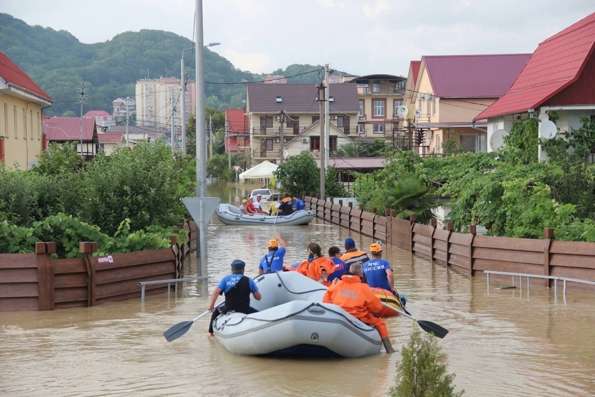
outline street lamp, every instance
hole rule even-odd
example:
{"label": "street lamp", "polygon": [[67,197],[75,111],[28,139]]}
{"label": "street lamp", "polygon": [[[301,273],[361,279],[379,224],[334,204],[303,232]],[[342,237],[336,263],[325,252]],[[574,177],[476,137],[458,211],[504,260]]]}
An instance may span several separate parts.
{"label": "street lamp", "polygon": [[[186,139],[185,116],[185,90],[186,86],[185,75],[184,68],[185,70],[184,61],[184,55],[185,51],[195,50],[195,46],[184,48],[181,52],[181,58],[180,63],[181,67],[180,78],[180,90],[181,88],[180,105],[181,109],[180,112],[181,118],[182,140],[182,153],[186,155]],[[222,44],[219,42],[212,42],[204,46],[208,48],[217,46]],[[173,119],[172,122],[173,125]]]}

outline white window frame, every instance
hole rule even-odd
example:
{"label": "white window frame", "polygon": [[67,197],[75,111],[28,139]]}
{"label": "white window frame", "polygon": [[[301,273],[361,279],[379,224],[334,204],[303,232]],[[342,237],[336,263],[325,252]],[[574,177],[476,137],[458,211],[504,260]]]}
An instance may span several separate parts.
{"label": "white window frame", "polygon": [[372,130],[374,134],[384,134],[385,132],[385,123],[374,123],[373,126]]}
{"label": "white window frame", "polygon": [[[373,104],[373,117],[378,118],[387,116],[386,115],[386,100],[384,99],[374,99]],[[382,114],[378,114],[377,111],[381,108],[376,105],[381,103],[382,104],[381,109],[382,107]]]}

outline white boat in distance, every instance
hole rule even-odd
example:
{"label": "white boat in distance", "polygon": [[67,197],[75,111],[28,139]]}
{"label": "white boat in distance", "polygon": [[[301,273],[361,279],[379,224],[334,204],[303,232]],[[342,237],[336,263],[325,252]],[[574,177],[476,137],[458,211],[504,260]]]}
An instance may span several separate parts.
{"label": "white boat in distance", "polygon": [[216,212],[217,216],[224,224],[231,225],[261,225],[265,224],[276,225],[305,225],[312,221],[314,217],[314,212],[307,210],[300,210],[296,211],[290,215],[283,216],[259,214],[248,215],[243,213],[238,207],[228,204],[220,204]]}
{"label": "white boat in distance", "polygon": [[248,314],[232,312],[220,315],[214,323],[214,333],[216,338],[226,349],[234,354],[311,357],[344,357],[353,358],[379,354],[382,344],[377,330],[352,316],[337,305],[321,303],[326,287],[296,272],[279,272],[258,276],[255,280],[264,298],[260,301],[252,301],[251,306],[259,312]]}

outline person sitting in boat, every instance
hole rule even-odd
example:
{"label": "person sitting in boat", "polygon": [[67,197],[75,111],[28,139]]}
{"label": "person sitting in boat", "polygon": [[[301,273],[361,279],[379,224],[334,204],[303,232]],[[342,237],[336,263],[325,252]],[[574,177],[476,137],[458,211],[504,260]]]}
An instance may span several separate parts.
{"label": "person sitting in boat", "polygon": [[339,247],[333,246],[328,249],[328,255],[334,264],[333,272],[329,275],[327,279],[328,283],[332,283],[335,279],[339,279],[346,271],[346,267],[345,262],[340,259],[341,254]]}
{"label": "person sitting in boat", "polygon": [[305,209],[305,204],[303,200],[297,197],[294,197],[294,207],[296,211],[303,210]]}
{"label": "person sitting in boat", "polygon": [[291,199],[288,195],[281,200],[281,203],[278,208],[278,215],[283,216],[291,215],[294,211],[291,204]]}
{"label": "person sitting in boat", "polygon": [[[213,322],[219,315],[229,311],[233,311],[248,314],[257,311],[250,306],[250,294],[257,300],[261,300],[261,293],[259,292],[255,282],[250,278],[244,275],[245,264],[242,260],[236,259],[231,264],[231,269],[232,273],[222,278],[217,287],[212,293],[209,309],[212,313],[208,331],[211,336],[213,335]],[[214,306],[217,299],[220,294],[225,294],[225,302],[216,308]]]}
{"label": "person sitting in boat", "polygon": [[381,258],[383,250],[381,244],[377,243],[372,243],[369,247],[372,258],[363,264],[363,273],[367,284],[371,287],[384,289],[394,293],[393,287],[394,283],[393,274],[390,263],[386,260]]}
{"label": "person sitting in boat", "polygon": [[258,212],[257,211],[252,200],[249,199],[244,201],[246,201],[245,207],[244,211],[245,209],[246,214],[251,215],[252,215]]}
{"label": "person sitting in boat", "polygon": [[343,308],[344,310],[368,325],[374,326],[378,331],[387,353],[393,353],[394,350],[388,336],[388,331],[386,323],[380,318],[375,316],[373,313],[381,312],[383,308],[381,301],[373,292],[370,287],[361,281],[362,271],[362,264],[359,262],[351,263],[350,272],[343,275],[341,279],[329,287],[323,298],[323,302],[335,304]]}
{"label": "person sitting in boat", "polygon": [[364,252],[356,248],[355,241],[349,236],[344,243],[345,250],[346,252],[341,256],[341,260],[345,262],[345,271],[348,272],[350,271],[350,265],[354,263],[360,263],[362,264],[368,261],[369,259],[368,255]]}
{"label": "person sitting in boat", "polygon": [[261,260],[259,267],[259,274],[271,273],[285,270],[283,266],[284,261],[284,257],[286,253],[285,244],[279,235],[279,239],[272,239],[268,241],[267,246],[268,252]]}
{"label": "person sitting in boat", "polygon": [[262,203],[263,204],[261,195],[257,195],[256,200],[257,201],[253,201],[253,205],[256,211],[256,213],[264,213],[264,211],[262,207]]}
{"label": "person sitting in boat", "polygon": [[334,270],[335,264],[327,257],[322,256],[321,247],[316,243],[313,242],[308,245],[309,258],[301,263],[297,271],[314,280],[326,285],[328,282],[328,277]]}

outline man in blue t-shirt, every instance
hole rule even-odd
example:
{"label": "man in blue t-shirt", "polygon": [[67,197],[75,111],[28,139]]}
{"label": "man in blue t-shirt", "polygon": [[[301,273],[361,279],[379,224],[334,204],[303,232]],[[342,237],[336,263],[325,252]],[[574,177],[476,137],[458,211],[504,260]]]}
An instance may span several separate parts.
{"label": "man in blue t-shirt", "polygon": [[[211,320],[209,326],[209,333],[213,336],[213,322],[220,314],[232,311],[249,314],[256,311],[250,307],[250,294],[252,294],[256,300],[261,300],[261,295],[254,281],[250,277],[244,276],[245,262],[237,259],[232,262],[231,267],[232,273],[222,278],[217,287],[213,292],[208,310],[212,312]],[[214,306],[217,299],[220,294],[225,294],[225,302],[216,308]]]}
{"label": "man in blue t-shirt", "polygon": [[331,246],[328,250],[329,257],[335,265],[334,271],[328,276],[327,280],[329,283],[336,279],[340,279],[342,275],[346,273],[346,266],[345,262],[340,259],[341,253],[339,247],[335,246]]}
{"label": "man in blue t-shirt", "polygon": [[294,201],[295,210],[297,211],[300,210],[304,210],[305,208],[305,204],[303,200],[299,198],[296,197]]}
{"label": "man in blue t-shirt", "polygon": [[390,264],[387,260],[382,259],[382,246],[378,243],[374,243],[369,246],[369,248],[372,258],[363,264],[363,273],[367,284],[371,287],[384,289],[394,293],[393,288],[394,281],[393,274]]}
{"label": "man in blue t-shirt", "polygon": [[281,245],[278,239],[272,239],[268,241],[267,248],[268,252],[261,260],[259,266],[259,274],[271,273],[281,271],[284,269],[283,262],[284,264],[284,258],[286,251],[285,247]]}

